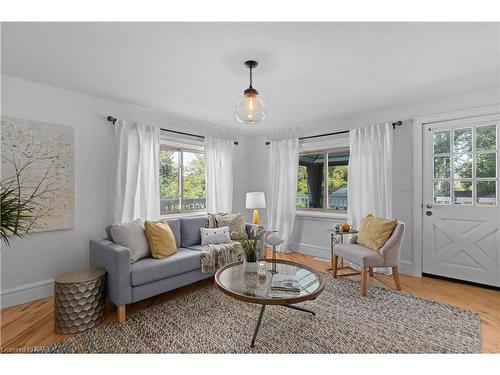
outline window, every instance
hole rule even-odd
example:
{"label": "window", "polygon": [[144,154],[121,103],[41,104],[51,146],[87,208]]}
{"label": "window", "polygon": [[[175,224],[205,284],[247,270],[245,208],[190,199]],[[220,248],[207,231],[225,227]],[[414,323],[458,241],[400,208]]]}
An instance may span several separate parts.
{"label": "window", "polygon": [[434,204],[469,206],[496,206],[496,191],[497,187],[496,164],[497,159],[496,148],[496,125],[472,127],[450,130],[437,130],[433,132],[433,158]]}
{"label": "window", "polygon": [[324,152],[308,153],[300,154],[299,159],[296,205],[297,209],[316,209],[338,211],[343,212],[347,212],[348,174],[349,149],[342,148]]}
{"label": "window", "polygon": [[168,214],[173,213],[201,211],[206,209],[205,170],[204,154],[198,151],[185,149],[177,149],[165,147],[161,147],[160,152],[160,214]]}

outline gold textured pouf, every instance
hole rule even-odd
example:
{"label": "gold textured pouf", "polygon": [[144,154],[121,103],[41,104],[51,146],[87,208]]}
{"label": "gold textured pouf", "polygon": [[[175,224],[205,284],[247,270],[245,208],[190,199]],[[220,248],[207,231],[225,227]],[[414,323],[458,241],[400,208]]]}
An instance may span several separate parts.
{"label": "gold textured pouf", "polygon": [[57,333],[67,334],[81,332],[91,328],[102,322],[104,318],[105,306],[105,293],[106,271],[102,268],[88,268],[60,274],[55,280],[54,285],[54,326]]}

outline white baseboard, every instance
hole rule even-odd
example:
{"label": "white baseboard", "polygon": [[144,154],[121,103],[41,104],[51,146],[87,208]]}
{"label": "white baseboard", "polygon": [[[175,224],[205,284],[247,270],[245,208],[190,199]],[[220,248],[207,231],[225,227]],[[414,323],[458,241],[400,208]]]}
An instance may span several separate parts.
{"label": "white baseboard", "polygon": [[321,258],[330,259],[330,250],[331,249],[318,246],[308,244],[298,243],[291,243],[289,246],[292,251],[295,252]]}
{"label": "white baseboard", "polygon": [[27,284],[20,286],[7,289],[1,291],[1,300],[0,307],[4,308],[47,297],[53,295],[53,287],[54,279],[49,279],[38,282]]}
{"label": "white baseboard", "polygon": [[[330,260],[330,249],[308,244],[298,243],[293,243],[288,247],[294,252],[312,256],[315,257]],[[418,274],[413,263],[405,260],[400,260],[399,265],[399,269],[400,273],[412,276],[421,277],[421,274]]]}

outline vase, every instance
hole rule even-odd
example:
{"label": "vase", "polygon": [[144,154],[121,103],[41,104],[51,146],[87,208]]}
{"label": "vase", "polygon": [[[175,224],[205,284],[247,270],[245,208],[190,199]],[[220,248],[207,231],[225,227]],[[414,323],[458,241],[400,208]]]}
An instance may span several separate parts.
{"label": "vase", "polygon": [[249,262],[245,260],[244,261],[244,272],[251,273],[257,273],[258,267],[258,263],[257,261],[253,262]]}

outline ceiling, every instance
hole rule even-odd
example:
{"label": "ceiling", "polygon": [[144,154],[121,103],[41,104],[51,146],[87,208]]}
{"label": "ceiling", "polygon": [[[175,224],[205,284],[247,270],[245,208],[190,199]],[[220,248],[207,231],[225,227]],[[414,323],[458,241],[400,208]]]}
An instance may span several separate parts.
{"label": "ceiling", "polygon": [[[314,126],[328,123],[329,119],[373,108],[495,88],[499,86],[500,44],[498,23],[2,23],[2,73],[32,81],[100,97],[118,100],[252,134],[263,133],[285,128]],[[259,90],[268,110],[268,118],[256,125],[239,125],[234,116],[235,105],[248,85],[248,71],[242,64],[246,59],[256,59],[260,63],[254,72],[254,86]]]}

